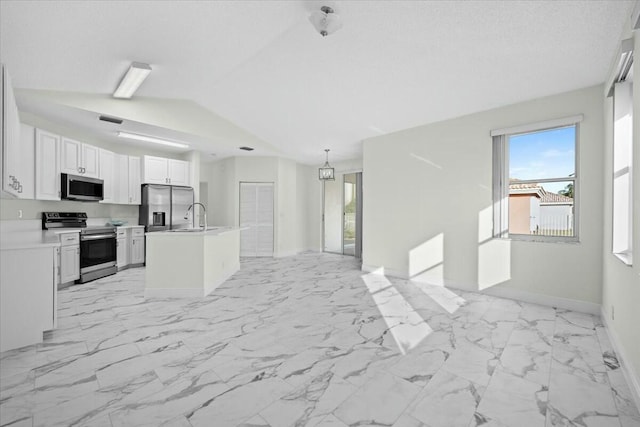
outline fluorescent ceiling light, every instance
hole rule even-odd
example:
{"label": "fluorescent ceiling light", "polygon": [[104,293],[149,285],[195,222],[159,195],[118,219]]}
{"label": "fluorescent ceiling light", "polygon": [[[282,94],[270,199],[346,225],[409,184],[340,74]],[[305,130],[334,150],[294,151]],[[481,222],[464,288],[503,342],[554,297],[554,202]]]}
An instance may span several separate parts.
{"label": "fluorescent ceiling light", "polygon": [[182,148],[188,148],[189,145],[150,136],[143,135],[126,132],[120,131],[117,134],[119,137],[131,139],[148,142],[165,145],[173,147]]}
{"label": "fluorescent ceiling light", "polygon": [[151,71],[151,67],[147,64],[137,62],[133,62],[124,76],[113,95],[116,98],[131,98],[134,93],[146,78]]}

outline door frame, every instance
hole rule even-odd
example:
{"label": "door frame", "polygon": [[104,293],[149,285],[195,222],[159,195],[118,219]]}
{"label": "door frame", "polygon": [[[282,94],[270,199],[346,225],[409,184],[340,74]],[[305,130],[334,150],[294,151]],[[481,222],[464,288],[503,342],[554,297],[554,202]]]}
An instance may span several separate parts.
{"label": "door frame", "polygon": [[[363,169],[354,169],[352,170],[344,170],[346,171],[336,173],[336,175],[340,175],[342,183],[341,186],[341,207],[342,217],[340,230],[341,252],[326,251],[325,248],[326,235],[325,212],[326,197],[325,196],[326,189],[325,187],[326,181],[322,180],[322,203],[321,207],[322,237],[321,242],[322,248],[322,252],[344,255],[344,231],[345,209],[344,193],[345,175],[350,174],[363,174]],[[361,211],[360,215],[356,214],[356,221],[360,218],[360,230],[362,235],[362,228],[363,216]],[[363,205],[361,200],[356,203],[362,212]],[[355,190],[358,195],[362,196],[362,188],[359,193]],[[360,257],[355,256],[356,259],[362,259],[362,255],[360,252]],[[361,186],[363,185],[361,177]]]}

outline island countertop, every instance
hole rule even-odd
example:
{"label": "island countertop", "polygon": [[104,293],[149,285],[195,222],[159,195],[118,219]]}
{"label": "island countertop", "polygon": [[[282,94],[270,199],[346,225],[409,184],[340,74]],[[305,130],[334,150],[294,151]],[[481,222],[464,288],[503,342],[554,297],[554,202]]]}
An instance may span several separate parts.
{"label": "island countertop", "polygon": [[191,229],[182,229],[162,231],[148,232],[144,234],[147,236],[168,236],[166,235],[175,236],[209,236],[222,235],[234,231],[238,231],[242,229],[240,227],[232,226],[212,226],[208,227],[206,231],[201,228],[203,227]]}

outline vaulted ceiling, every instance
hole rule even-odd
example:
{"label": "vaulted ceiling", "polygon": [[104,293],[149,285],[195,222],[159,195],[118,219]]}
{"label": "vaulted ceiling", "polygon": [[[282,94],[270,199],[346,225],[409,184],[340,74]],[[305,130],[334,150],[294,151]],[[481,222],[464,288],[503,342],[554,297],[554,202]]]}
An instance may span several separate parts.
{"label": "vaulted ceiling", "polygon": [[[334,161],[361,156],[362,139],[512,103],[597,84],[605,80],[625,21],[631,14],[634,2],[624,1],[232,1],[0,1],[0,60],[7,65],[22,109],[108,136],[114,134],[111,128],[97,125],[93,114],[107,111],[160,134],[192,140],[194,148],[224,156],[236,154],[238,145],[254,144],[257,154],[276,154],[315,164],[323,162],[325,148],[331,148]],[[151,64],[153,71],[132,100],[114,100],[110,96],[132,60]],[[326,4],[332,6],[343,20],[344,28],[327,37],[320,37],[308,20],[310,12]]]}

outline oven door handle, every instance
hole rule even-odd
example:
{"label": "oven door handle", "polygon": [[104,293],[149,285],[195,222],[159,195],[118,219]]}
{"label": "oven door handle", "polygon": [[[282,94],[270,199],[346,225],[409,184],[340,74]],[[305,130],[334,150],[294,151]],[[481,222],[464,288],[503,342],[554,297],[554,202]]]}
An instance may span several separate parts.
{"label": "oven door handle", "polygon": [[82,241],[92,240],[105,239],[112,238],[116,238],[116,233],[111,233],[113,234],[107,234],[89,235],[81,236],[80,239]]}

